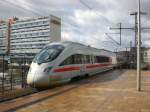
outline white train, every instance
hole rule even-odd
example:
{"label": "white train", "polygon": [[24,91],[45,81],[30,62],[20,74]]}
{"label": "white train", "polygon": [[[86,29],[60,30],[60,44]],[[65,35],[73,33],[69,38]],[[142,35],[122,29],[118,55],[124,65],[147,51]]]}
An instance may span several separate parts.
{"label": "white train", "polygon": [[35,57],[30,67],[30,69],[27,76],[27,83],[33,87],[39,88],[43,88],[51,86],[51,85],[69,81],[73,78],[78,76],[87,75],[91,75],[104,71],[109,70],[116,66],[117,63],[116,58],[116,54],[110,51],[105,50],[101,49],[91,48],[93,47],[83,45],[78,43],[70,42],[66,41],[68,42],[63,42],[51,43],[44,47]]}

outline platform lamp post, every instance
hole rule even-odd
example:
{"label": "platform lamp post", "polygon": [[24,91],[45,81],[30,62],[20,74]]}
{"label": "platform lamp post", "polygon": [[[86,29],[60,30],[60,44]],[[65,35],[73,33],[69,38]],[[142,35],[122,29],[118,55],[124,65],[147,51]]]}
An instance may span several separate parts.
{"label": "platform lamp post", "polygon": [[137,45],[137,91],[141,91],[141,14],[140,16],[141,11],[140,0],[138,0],[138,37],[137,42],[138,40]]}

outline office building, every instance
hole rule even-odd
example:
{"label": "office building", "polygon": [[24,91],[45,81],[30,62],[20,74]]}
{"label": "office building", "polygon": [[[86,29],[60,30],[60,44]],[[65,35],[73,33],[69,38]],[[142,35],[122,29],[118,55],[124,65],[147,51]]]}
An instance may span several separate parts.
{"label": "office building", "polygon": [[48,16],[50,17],[46,17],[36,18],[30,19],[18,20],[11,24],[10,42],[10,53],[13,54],[36,54],[40,50],[47,44],[51,42],[60,41],[61,39],[61,23],[60,18],[58,18],[54,16]]}
{"label": "office building", "polygon": [[7,46],[8,48],[7,44],[7,40],[8,36],[7,37],[8,26],[7,22],[3,21],[0,21],[0,55],[7,53]]}

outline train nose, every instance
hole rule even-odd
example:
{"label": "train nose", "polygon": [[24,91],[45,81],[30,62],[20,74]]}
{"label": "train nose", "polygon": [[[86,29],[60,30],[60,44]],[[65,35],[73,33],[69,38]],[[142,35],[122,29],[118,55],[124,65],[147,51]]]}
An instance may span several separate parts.
{"label": "train nose", "polygon": [[27,79],[27,83],[31,86],[35,88],[45,88],[49,87],[50,83],[49,81],[49,77],[44,74],[39,74],[35,73],[34,75],[30,75],[32,74],[28,75]]}
{"label": "train nose", "polygon": [[37,74],[35,78],[34,79],[34,84],[35,88],[46,88],[50,86],[49,77],[47,75],[43,74]]}
{"label": "train nose", "polygon": [[27,84],[31,86],[35,85],[34,84],[34,74],[32,73],[28,73],[27,78]]}
{"label": "train nose", "polygon": [[[31,87],[38,88],[46,88],[50,86],[49,74],[49,68],[50,70],[49,66],[48,69],[46,69],[45,69],[47,65],[39,65],[35,63],[32,63],[30,67],[30,69],[27,76],[27,82]],[[47,71],[48,70],[48,73]]]}

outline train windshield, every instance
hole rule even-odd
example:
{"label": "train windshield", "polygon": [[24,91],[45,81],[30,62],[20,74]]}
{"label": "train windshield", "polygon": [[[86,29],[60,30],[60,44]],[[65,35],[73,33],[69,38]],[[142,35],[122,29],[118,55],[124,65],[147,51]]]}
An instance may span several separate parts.
{"label": "train windshield", "polygon": [[48,46],[41,50],[35,57],[33,61],[34,62],[38,63],[39,64],[43,63],[50,62],[57,58],[58,55],[64,50],[64,46],[60,45],[50,45],[52,46]]}

